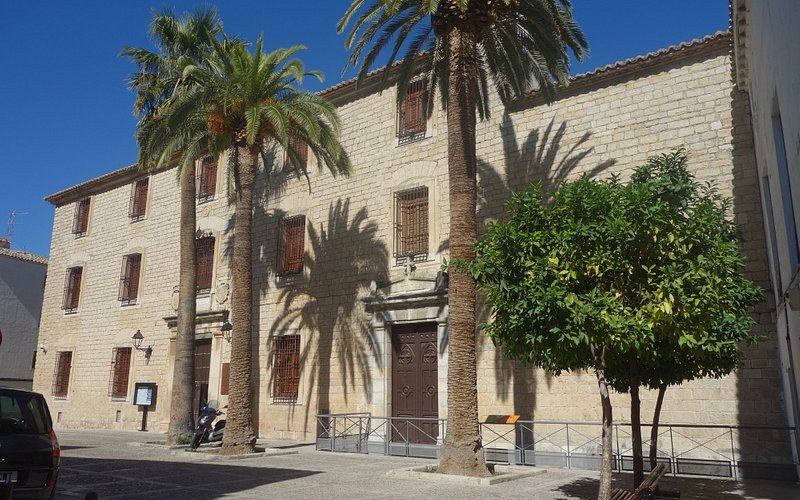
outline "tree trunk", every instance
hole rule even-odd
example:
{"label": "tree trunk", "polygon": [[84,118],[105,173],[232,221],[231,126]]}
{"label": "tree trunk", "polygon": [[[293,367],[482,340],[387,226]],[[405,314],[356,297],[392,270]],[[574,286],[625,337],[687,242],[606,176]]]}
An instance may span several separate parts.
{"label": "tree trunk", "polygon": [[177,327],[170,407],[170,418],[167,435],[167,445],[176,444],[179,436],[190,434],[193,429],[194,351],[194,341],[196,310],[196,252],[195,247],[196,213],[195,173],[194,168],[184,168],[180,175],[180,250],[179,299],[177,315]]}
{"label": "tree trunk", "polygon": [[605,347],[599,348],[593,345],[591,350],[595,360],[595,370],[601,399],[602,409],[602,450],[600,483],[598,495],[598,500],[609,500],[611,493],[612,465],[612,448],[613,414],[609,391],[605,373],[605,359],[604,361]]}
{"label": "tree trunk", "polygon": [[[446,46],[449,68],[449,99],[447,111],[450,219],[450,257],[462,261],[473,261],[475,254],[474,245],[477,238],[476,213],[476,149],[475,138],[476,116],[475,112],[477,72],[477,37],[462,26],[453,26],[446,35]],[[474,282],[469,274],[451,268],[449,279],[449,343],[447,415],[448,426],[438,468],[440,473],[480,476],[488,476],[478,421],[475,321],[476,294]]]}
{"label": "tree trunk", "polygon": [[239,165],[235,173],[236,198],[232,268],[233,291],[232,296],[232,325],[229,397],[226,428],[220,453],[226,455],[254,453],[256,437],[253,426],[252,390],[252,246],[253,194],[255,185],[258,156],[258,150],[244,145],[238,145]]}
{"label": "tree trunk", "polygon": [[652,423],[650,445],[649,457],[651,469],[656,466],[659,423],[661,410],[665,392],[667,388],[667,384],[662,382],[659,386],[659,390]]}
{"label": "tree trunk", "polygon": [[643,462],[642,437],[641,426],[641,408],[639,385],[640,387],[638,359],[635,351],[631,348],[628,353],[629,361],[629,373],[631,405],[631,429],[633,460],[633,489],[635,490],[641,484],[644,479]]}

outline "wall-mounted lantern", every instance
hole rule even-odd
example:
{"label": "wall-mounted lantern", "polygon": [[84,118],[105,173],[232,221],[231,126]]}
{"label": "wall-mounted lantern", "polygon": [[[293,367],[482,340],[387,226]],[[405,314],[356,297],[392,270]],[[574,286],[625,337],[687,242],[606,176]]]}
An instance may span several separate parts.
{"label": "wall-mounted lantern", "polygon": [[226,319],[222,325],[221,327],[221,331],[222,331],[225,339],[229,344],[231,341],[233,326],[230,322]]}
{"label": "wall-mounted lantern", "polygon": [[143,343],[144,338],[141,332],[137,329],[136,333],[132,337],[132,341],[134,348],[138,351],[143,351],[148,365],[153,350],[151,345],[149,345],[145,348],[141,347]]}

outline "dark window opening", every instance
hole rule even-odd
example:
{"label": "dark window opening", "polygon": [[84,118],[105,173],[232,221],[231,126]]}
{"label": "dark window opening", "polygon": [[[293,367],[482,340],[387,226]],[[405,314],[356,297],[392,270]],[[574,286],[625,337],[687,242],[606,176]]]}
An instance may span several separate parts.
{"label": "dark window opening", "polygon": [[198,200],[202,202],[210,201],[214,199],[216,193],[217,175],[217,162],[210,157],[205,157],[201,162],[199,179]]}
{"label": "dark window opening", "polygon": [[409,84],[406,94],[399,107],[398,114],[398,125],[397,129],[400,144],[404,144],[425,138],[427,127],[427,119],[425,107],[426,91],[426,79],[419,79]]}
{"label": "dark window opening", "polygon": [[402,265],[408,262],[426,261],[428,254],[428,241],[429,237],[428,222],[428,190],[427,186],[423,186],[395,193],[394,242],[394,255],[397,265]]}
{"label": "dark window opening", "polygon": [[214,258],[215,237],[204,237],[196,240],[197,272],[197,294],[209,294],[212,286]]}
{"label": "dark window opening", "polygon": [[112,352],[111,369],[109,383],[109,397],[116,399],[126,399],[128,393],[129,375],[132,350],[129,346],[122,348],[114,348]]}
{"label": "dark window opening", "polygon": [[145,218],[149,183],[149,178],[145,177],[136,181],[133,185],[129,209],[129,216],[133,222],[139,221]]}
{"label": "dark window opening", "polygon": [[124,255],[123,260],[122,274],[120,279],[119,294],[118,300],[124,305],[132,305],[137,303],[141,266],[141,254],[137,254]]}
{"label": "dark window opening", "polygon": [[273,392],[272,397],[273,403],[296,403],[298,396],[300,373],[299,361],[300,357],[300,335],[287,335],[274,338],[274,344],[275,360],[273,378]]}
{"label": "dark window opening", "polygon": [[87,197],[76,203],[75,213],[74,215],[72,231],[76,238],[85,236],[88,230],[88,225],[91,199]]}
{"label": "dark window opening", "polygon": [[305,216],[301,215],[282,219],[279,224],[279,241],[277,263],[277,274],[281,276],[301,274],[303,272],[304,256]]}
{"label": "dark window opening", "polygon": [[79,306],[83,267],[73,267],[67,269],[66,274],[64,293],[62,305],[62,309],[69,314],[77,312]]}
{"label": "dark window opening", "polygon": [[57,353],[56,357],[55,374],[53,379],[52,394],[54,397],[65,398],[68,396],[69,382],[72,360],[72,352],[68,351],[62,351]]}

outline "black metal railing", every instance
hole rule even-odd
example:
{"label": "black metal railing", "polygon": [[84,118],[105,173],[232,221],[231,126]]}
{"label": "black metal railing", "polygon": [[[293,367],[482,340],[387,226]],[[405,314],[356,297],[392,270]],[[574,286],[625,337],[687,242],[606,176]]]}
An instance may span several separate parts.
{"label": "black metal railing", "polygon": [[[657,462],[667,464],[669,474],[711,476],[738,479],[749,478],[772,479],[796,481],[798,464],[792,452],[796,429],[791,427],[674,424],[661,424],[658,431]],[[486,461],[522,465],[553,467],[570,469],[599,470],[601,458],[601,424],[592,422],[520,420],[513,424],[480,424]],[[317,450],[429,458],[437,458],[447,427],[446,419],[373,416],[369,413],[318,414]],[[613,427],[613,470],[630,472],[633,468],[632,437],[630,423],[615,423]],[[645,470],[649,471],[650,424],[642,424],[642,446],[645,457]]]}

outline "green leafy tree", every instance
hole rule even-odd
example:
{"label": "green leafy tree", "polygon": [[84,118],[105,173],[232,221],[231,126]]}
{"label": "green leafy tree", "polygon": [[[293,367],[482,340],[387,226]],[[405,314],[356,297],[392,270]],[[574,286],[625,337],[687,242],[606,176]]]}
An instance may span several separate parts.
{"label": "green leafy tree", "polygon": [[608,180],[581,179],[560,185],[547,204],[538,187],[514,195],[510,203],[511,220],[493,225],[477,247],[478,256],[470,270],[496,313],[485,330],[508,355],[554,372],[589,369],[595,371],[602,405],[602,458],[600,498],[610,498],[612,409],[608,388],[627,390],[644,385],[673,384],[696,377],[721,374],[735,365],[737,342],[752,339],[747,309],[759,300],[760,290],[739,274],[743,262],[735,224],[728,219],[730,204],[711,186],[700,186],[686,169],[686,152],[681,150],[652,158],[636,171],[630,183],[624,185],[615,177]]}
{"label": "green leafy tree", "polygon": [[[128,47],[120,54],[129,57],[139,68],[129,79],[129,88],[135,92],[134,114],[140,117],[139,127],[146,127],[147,123],[158,116],[161,107],[170,97],[187,89],[189,82],[182,78],[183,67],[193,61],[202,60],[210,54],[214,38],[221,31],[222,27],[214,9],[203,10],[178,18],[170,11],[154,12],[149,31],[157,50]],[[178,170],[180,189],[180,258],[178,320],[176,338],[176,347],[170,403],[170,418],[167,435],[167,444],[176,444],[179,436],[189,434],[193,428],[194,343],[196,305],[196,264],[195,241],[196,220],[195,201],[195,174],[193,164],[183,164]],[[141,149],[139,157],[139,169],[150,170],[156,165],[146,149]]]}
{"label": "green leafy tree", "polygon": [[[537,86],[546,99],[552,98],[556,85],[567,85],[569,73],[569,50],[580,60],[587,49],[586,39],[573,18],[570,0],[353,0],[337,27],[341,33],[352,24],[345,46],[351,50],[349,65],[360,66],[359,79],[365,76],[383,51],[390,53],[382,78],[387,80],[396,57],[401,54],[404,59],[397,70],[398,104],[402,99],[412,78],[423,72],[428,83],[426,110],[429,116],[437,89],[447,113],[450,217],[450,253],[452,258],[467,262],[474,258],[474,245],[477,239],[476,212],[476,112],[483,118],[489,115],[490,79],[504,104]],[[440,457],[438,472],[481,476],[487,474],[478,424],[476,357],[475,283],[468,274],[453,268],[449,280],[450,331],[448,371],[448,429]]]}
{"label": "green leafy tree", "polygon": [[644,350],[630,349],[626,355],[609,358],[609,378],[615,389],[630,393],[635,487],[643,480],[643,468],[639,388],[643,386],[659,390],[651,437],[650,462],[655,462],[659,416],[667,386],[703,377],[722,377],[737,367],[741,354],[739,347],[742,343],[754,343],[758,338],[751,333],[753,322],[747,311],[761,299],[761,290],[740,275],[744,260],[739,248],[739,233],[731,215],[731,201],[721,196],[712,184],[700,185],[687,170],[686,150],[679,149],[671,153],[650,158],[632,177],[630,189],[637,197],[636,216],[642,223],[635,240],[627,243],[632,272],[626,283],[628,301],[636,307],[646,301],[661,300],[664,314],[657,317],[652,326],[655,337],[655,348]]}
{"label": "green leafy tree", "polygon": [[230,454],[253,452],[256,436],[252,420],[252,240],[253,198],[260,157],[267,166],[270,149],[280,145],[296,168],[304,172],[305,164],[301,147],[306,146],[316,159],[319,167],[326,167],[334,174],[350,172],[350,161],[338,140],[340,122],[333,106],[320,96],[303,91],[299,87],[305,76],[322,77],[318,72],[306,72],[301,61],[292,56],[303,47],[298,46],[267,53],[263,52],[263,41],[260,36],[252,51],[245,43],[224,38],[215,42],[209,58],[184,66],[183,77],[192,82],[189,91],[176,94],[165,102],[156,118],[140,128],[139,137],[143,156],[153,159],[158,166],[177,154],[182,165],[189,166],[201,152],[208,152],[216,158],[226,152],[235,195],[232,271],[233,284],[230,389],[226,431],[221,453]]}

